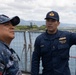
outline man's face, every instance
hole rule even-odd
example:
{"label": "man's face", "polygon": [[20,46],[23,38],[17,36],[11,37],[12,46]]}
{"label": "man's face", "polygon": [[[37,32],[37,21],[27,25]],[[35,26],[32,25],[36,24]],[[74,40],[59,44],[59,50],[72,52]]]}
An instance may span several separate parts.
{"label": "man's face", "polygon": [[46,27],[49,33],[55,33],[57,30],[57,28],[60,23],[61,22],[59,22],[54,19],[46,19]]}
{"label": "man's face", "polygon": [[9,39],[7,40],[12,39],[14,38],[14,29],[15,27],[10,23],[12,22],[6,22],[8,23],[0,24],[0,38],[3,39]]}

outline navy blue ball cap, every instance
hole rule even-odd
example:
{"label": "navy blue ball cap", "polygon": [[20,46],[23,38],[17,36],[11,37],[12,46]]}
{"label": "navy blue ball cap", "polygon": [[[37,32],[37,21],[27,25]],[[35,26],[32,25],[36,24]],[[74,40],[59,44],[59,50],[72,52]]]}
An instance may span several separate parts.
{"label": "navy blue ball cap", "polygon": [[4,15],[0,15],[0,24],[3,24],[10,21],[14,27],[15,26],[18,25],[20,22],[20,18],[17,16],[14,17],[10,19],[8,16]]}
{"label": "navy blue ball cap", "polygon": [[54,19],[58,21],[59,21],[59,14],[55,11],[52,11],[48,12],[45,19]]}

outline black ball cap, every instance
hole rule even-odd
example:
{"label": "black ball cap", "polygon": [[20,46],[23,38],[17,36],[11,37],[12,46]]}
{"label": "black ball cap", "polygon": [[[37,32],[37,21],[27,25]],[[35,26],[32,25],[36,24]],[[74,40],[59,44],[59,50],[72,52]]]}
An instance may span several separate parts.
{"label": "black ball cap", "polygon": [[10,20],[13,26],[15,26],[19,24],[20,22],[20,18],[17,16],[14,17]]}
{"label": "black ball cap", "polygon": [[46,14],[46,19],[45,17],[46,21],[48,19],[54,19],[58,21],[59,21],[59,14],[55,11],[51,11]]}
{"label": "black ball cap", "polygon": [[4,15],[0,15],[0,24],[3,24],[10,21],[14,27],[15,26],[18,25],[20,22],[20,18],[17,16],[14,17],[10,19],[8,16]]}

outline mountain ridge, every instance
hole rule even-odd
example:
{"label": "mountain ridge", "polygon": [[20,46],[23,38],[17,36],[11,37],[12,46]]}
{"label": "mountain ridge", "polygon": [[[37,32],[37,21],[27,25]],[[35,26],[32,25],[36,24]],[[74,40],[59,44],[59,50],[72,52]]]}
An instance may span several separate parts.
{"label": "mountain ridge", "polygon": [[[19,26],[20,25],[24,25],[22,26],[26,25],[24,26],[32,24],[33,25],[37,25],[39,27],[43,25],[45,25],[45,21],[40,21],[28,20],[27,21],[22,19],[21,18]],[[76,27],[76,24],[72,24],[64,23],[60,23],[59,27]]]}

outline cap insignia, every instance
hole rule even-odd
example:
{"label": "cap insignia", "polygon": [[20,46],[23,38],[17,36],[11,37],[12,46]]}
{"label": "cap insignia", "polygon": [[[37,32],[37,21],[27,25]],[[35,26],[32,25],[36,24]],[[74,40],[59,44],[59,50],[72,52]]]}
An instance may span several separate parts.
{"label": "cap insignia", "polygon": [[52,12],[48,15],[53,16],[54,16],[54,13]]}

